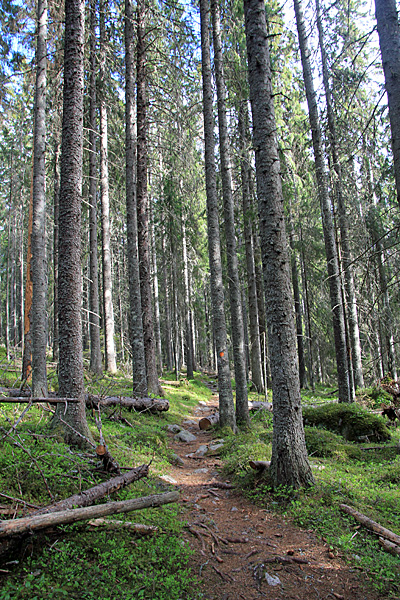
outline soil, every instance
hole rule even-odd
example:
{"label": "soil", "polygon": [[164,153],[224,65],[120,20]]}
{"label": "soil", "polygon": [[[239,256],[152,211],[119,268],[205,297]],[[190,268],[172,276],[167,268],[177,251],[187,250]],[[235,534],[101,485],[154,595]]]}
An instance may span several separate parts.
{"label": "soil", "polygon": [[201,458],[187,457],[203,445],[210,444],[217,435],[212,432],[199,430],[198,421],[215,410],[218,405],[218,397],[215,393],[208,403],[198,407],[193,416],[188,417],[192,423],[185,421],[182,426],[196,436],[196,440],[190,443],[176,441],[173,434],[169,434],[171,449],[183,460],[183,464],[172,467],[169,480],[181,489],[181,502],[184,508],[183,517],[187,523],[184,536],[194,551],[190,566],[199,579],[199,589],[203,594],[205,600],[258,600],[265,597],[271,600],[312,600],[316,599],[349,600],[378,600],[379,596],[369,589],[362,573],[350,567],[322,540],[318,539],[313,531],[300,529],[288,520],[267,510],[255,506],[233,489],[229,481],[219,473],[221,462],[217,455],[206,455]]}

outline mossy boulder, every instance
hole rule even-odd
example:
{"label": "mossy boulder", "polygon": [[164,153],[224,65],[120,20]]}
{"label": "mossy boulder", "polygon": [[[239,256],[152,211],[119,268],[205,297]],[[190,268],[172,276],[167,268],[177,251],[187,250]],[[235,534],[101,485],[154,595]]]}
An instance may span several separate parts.
{"label": "mossy boulder", "polygon": [[363,442],[367,441],[372,442],[382,442],[390,440],[391,435],[385,424],[384,419],[380,416],[373,414],[356,404],[332,403],[315,408],[307,408],[303,410],[304,424],[308,426],[319,427],[329,430],[341,435],[348,441]]}
{"label": "mossy boulder", "polygon": [[314,427],[305,427],[305,435],[306,445],[309,456],[322,458],[331,457],[344,462],[348,459],[362,459],[362,451],[355,444],[348,442],[341,436],[330,431]]}

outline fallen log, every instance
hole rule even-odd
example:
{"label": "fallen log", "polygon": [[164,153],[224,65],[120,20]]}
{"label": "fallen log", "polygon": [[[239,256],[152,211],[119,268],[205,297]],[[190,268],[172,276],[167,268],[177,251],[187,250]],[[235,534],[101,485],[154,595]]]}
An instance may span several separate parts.
{"label": "fallen log", "polygon": [[216,425],[219,421],[219,412],[212,414],[199,420],[199,428],[202,430],[207,430],[214,425]]}
{"label": "fallen log", "polygon": [[270,461],[258,461],[250,460],[249,462],[249,466],[253,469],[259,471],[263,471],[268,468],[270,467]]}
{"label": "fallen log", "polygon": [[397,557],[400,557],[400,546],[397,545],[381,537],[379,537],[379,543],[384,550],[393,555]]}
{"label": "fallen log", "polygon": [[38,515],[12,520],[8,520],[0,522],[0,538],[4,538],[35,531],[59,525],[73,523],[83,520],[89,520],[93,518],[102,517],[113,514],[119,514],[147,508],[152,508],[177,501],[179,497],[179,492],[174,491],[162,494],[154,495],[124,501],[112,502],[105,504],[56,512],[49,514]]}
{"label": "fallen log", "polygon": [[0,395],[0,403],[4,402],[9,403],[48,403],[52,404],[63,403],[77,403],[79,400],[75,398],[66,398],[44,397],[33,398],[30,396],[19,396],[1,397]]}
{"label": "fallen log", "polygon": [[148,411],[152,412],[169,411],[169,402],[167,399],[157,398],[141,398],[119,397],[111,397],[102,398],[98,396],[88,395],[86,399],[86,405],[91,408],[97,409],[112,406],[119,406],[123,408],[132,409],[138,412]]}
{"label": "fallen log", "polygon": [[392,542],[397,545],[400,545],[400,536],[382,526],[378,523],[370,519],[366,516],[349,506],[344,504],[340,504],[339,507],[342,511],[352,516],[359,522],[367,528],[375,533]]}
{"label": "fallen log", "polygon": [[160,379],[160,383],[163,385],[176,387],[180,387],[181,385],[181,381],[171,380],[166,380]]}
{"label": "fallen log", "polygon": [[62,511],[74,508],[91,506],[96,501],[109,494],[113,493],[135,481],[148,476],[149,465],[144,464],[133,469],[122,475],[120,475],[77,494],[51,505],[46,506],[34,512],[32,516]]}
{"label": "fallen log", "polygon": [[265,410],[272,412],[273,408],[273,407],[272,403],[261,401],[251,401],[248,403],[249,409],[249,411],[254,412],[254,411]]}
{"label": "fallen log", "polygon": [[150,535],[158,531],[158,527],[142,524],[135,523],[128,521],[114,520],[110,520],[103,518],[91,519],[88,524],[93,527],[105,527],[112,530],[124,529],[128,529],[132,531],[141,535]]}

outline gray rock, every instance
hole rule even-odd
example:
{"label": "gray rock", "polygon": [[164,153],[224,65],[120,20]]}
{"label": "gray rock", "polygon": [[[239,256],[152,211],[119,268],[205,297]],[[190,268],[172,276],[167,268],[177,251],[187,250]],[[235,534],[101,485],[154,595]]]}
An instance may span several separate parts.
{"label": "gray rock", "polygon": [[265,578],[268,584],[268,585],[273,586],[281,585],[281,582],[278,576],[271,575],[266,572],[265,574]]}
{"label": "gray rock", "polygon": [[222,443],[213,443],[209,445],[208,450],[212,452],[216,451],[223,447],[224,444]]}
{"label": "gray rock", "polygon": [[203,474],[208,473],[209,469],[205,468],[200,468],[195,470],[194,469],[194,473]]}
{"label": "gray rock", "polygon": [[174,440],[180,441],[186,443],[188,443],[196,441],[196,436],[186,430],[182,430],[174,436]]}
{"label": "gray rock", "polygon": [[186,420],[181,424],[184,425],[186,427],[197,426],[197,422],[193,420]]}
{"label": "gray rock", "polygon": [[182,458],[178,455],[174,453],[171,456],[171,460],[172,464],[183,466],[184,464],[184,462]]}
{"label": "gray rock", "polygon": [[197,403],[201,406],[207,406],[207,403],[204,401],[200,401]]}
{"label": "gray rock", "polygon": [[169,424],[167,427],[167,431],[168,431],[174,434],[178,433],[182,428],[177,424]]}
{"label": "gray rock", "polygon": [[231,508],[231,512],[237,512],[238,510],[238,508],[234,506]]}
{"label": "gray rock", "polygon": [[194,454],[195,454],[196,457],[203,457],[207,453],[208,449],[207,445],[200,445]]}

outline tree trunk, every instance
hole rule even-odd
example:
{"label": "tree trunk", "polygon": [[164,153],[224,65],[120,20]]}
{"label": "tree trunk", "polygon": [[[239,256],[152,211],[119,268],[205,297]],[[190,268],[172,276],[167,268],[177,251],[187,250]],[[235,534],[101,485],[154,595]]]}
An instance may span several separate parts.
{"label": "tree trunk", "polygon": [[46,167],[45,163],[46,143],[46,85],[47,63],[47,0],[38,0],[37,13],[36,81],[35,96],[33,191],[32,251],[31,271],[33,288],[31,313],[32,325],[32,388],[34,396],[46,396],[48,391],[47,382],[46,360],[47,338],[47,267],[46,248]]}
{"label": "tree trunk", "polygon": [[65,6],[64,89],[59,220],[59,339],[60,351],[59,374],[59,392],[64,397],[78,398],[79,402],[66,406],[58,405],[55,418],[60,417],[66,422],[65,436],[67,440],[78,445],[85,445],[81,436],[91,438],[86,419],[84,389],[81,315],[82,301],[81,252],[81,199],[83,143],[83,100],[84,78],[84,0],[66,0]]}
{"label": "tree trunk", "polygon": [[30,377],[32,369],[32,348],[31,325],[32,288],[31,267],[32,250],[31,249],[32,230],[33,210],[33,170],[32,175],[30,195],[28,222],[27,252],[26,269],[25,301],[24,320],[24,347],[23,354],[22,379],[27,382]]}
{"label": "tree trunk", "polygon": [[330,147],[333,166],[335,173],[335,185],[338,211],[344,275],[348,309],[348,325],[351,350],[352,368],[355,387],[364,388],[362,367],[361,347],[358,320],[358,314],[354,281],[352,255],[351,256],[349,229],[342,182],[342,169],[337,153],[336,126],[329,81],[328,67],[324,41],[324,36],[320,10],[319,0],[316,0],[317,22],[322,63],[324,88],[327,107],[328,123],[330,138]]}
{"label": "tree trunk", "polygon": [[141,302],[144,339],[144,345],[148,393],[157,394],[163,393],[158,378],[156,362],[156,352],[153,319],[150,261],[149,228],[149,214],[147,182],[147,125],[146,72],[146,11],[145,0],[139,0],[137,7],[137,68],[136,72],[137,88],[137,209],[138,235],[138,247],[140,278]]}
{"label": "tree trunk", "polygon": [[108,174],[108,122],[105,86],[106,75],[105,54],[106,35],[105,14],[106,6],[104,0],[100,0],[100,55],[101,59],[100,68],[100,81],[101,87],[100,110],[100,170],[102,245],[103,271],[103,288],[104,322],[106,358],[106,370],[114,375],[117,371],[115,348],[115,330],[113,304],[112,266],[111,259],[111,233],[109,187]]}
{"label": "tree trunk", "polygon": [[59,355],[59,334],[58,311],[58,267],[59,215],[59,204],[60,182],[59,164],[60,146],[59,139],[57,135],[54,145],[54,179],[53,202],[53,216],[54,220],[53,241],[53,290],[54,298],[53,309],[54,313],[53,326],[53,361],[58,361]]}
{"label": "tree trunk", "polygon": [[229,426],[234,432],[236,428],[236,423],[231,383],[224,304],[224,296],[218,215],[218,205],[214,149],[214,133],[213,96],[210,53],[209,28],[209,15],[208,0],[200,0],[200,6],[203,95],[203,103],[205,146],[205,165],[207,208],[208,243],[211,285],[213,328],[217,353],[217,361],[219,392],[220,423],[222,427]]}
{"label": "tree trunk", "polygon": [[399,24],[396,0],[375,0],[376,19],[385,80],[385,85],[388,97],[389,115],[392,138],[392,148],[393,152],[395,177],[398,203],[400,203],[400,28]]}
{"label": "tree trunk", "polygon": [[264,0],[244,0],[244,6],[251,106],[253,118],[253,141],[255,149],[257,186],[265,292],[267,324],[273,395],[273,440],[271,464],[269,474],[273,486],[286,485],[296,488],[312,485],[314,481],[308,460],[303,428],[293,305],[293,298],[290,279],[290,266],[285,228],[279,160],[276,137],[276,127],[272,93],[270,61]]}
{"label": "tree trunk", "polygon": [[100,339],[100,318],[99,295],[98,264],[97,221],[97,155],[96,142],[97,134],[96,111],[96,32],[96,0],[91,0],[90,13],[90,87],[89,92],[90,96],[89,117],[89,232],[89,281],[89,309],[90,345],[90,369],[94,374],[102,375],[102,359]]}
{"label": "tree trunk", "polygon": [[125,90],[126,144],[125,148],[126,170],[126,194],[127,228],[128,277],[129,285],[129,333],[132,352],[133,378],[133,392],[140,396],[147,396],[147,383],[143,331],[139,268],[136,196],[136,147],[134,65],[134,16],[132,0],[125,0]]}
{"label": "tree trunk", "polygon": [[252,213],[252,203],[250,198],[249,165],[249,159],[247,147],[246,124],[246,109],[244,103],[240,103],[238,120],[241,156],[241,164],[242,202],[244,229],[244,234],[248,296],[250,332],[250,355],[252,382],[260,395],[264,390],[264,385],[262,369],[262,357],[260,341],[259,318],[258,313],[257,288],[252,229],[253,216]]}
{"label": "tree trunk", "polygon": [[349,376],[344,315],[341,291],[341,282],[338,259],[334,225],[332,217],[332,209],[329,195],[328,178],[324,156],[324,152],[317,105],[311,68],[310,55],[306,33],[303,13],[300,0],[294,0],[296,19],[307,100],[312,137],[319,199],[321,207],[322,219],[329,280],[330,298],[333,323],[338,378],[339,396],[339,402],[350,402],[354,400],[351,393]]}
{"label": "tree trunk", "polygon": [[237,256],[233,193],[228,126],[227,122],[226,93],[223,64],[221,33],[220,28],[220,12],[217,0],[211,0],[211,8],[213,28],[214,54],[214,62],[217,92],[219,139],[221,167],[222,193],[223,197],[225,234],[227,250],[227,260],[229,288],[234,365],[236,388],[236,420],[243,425],[249,425],[247,380],[244,335],[244,331],[238,261]]}

